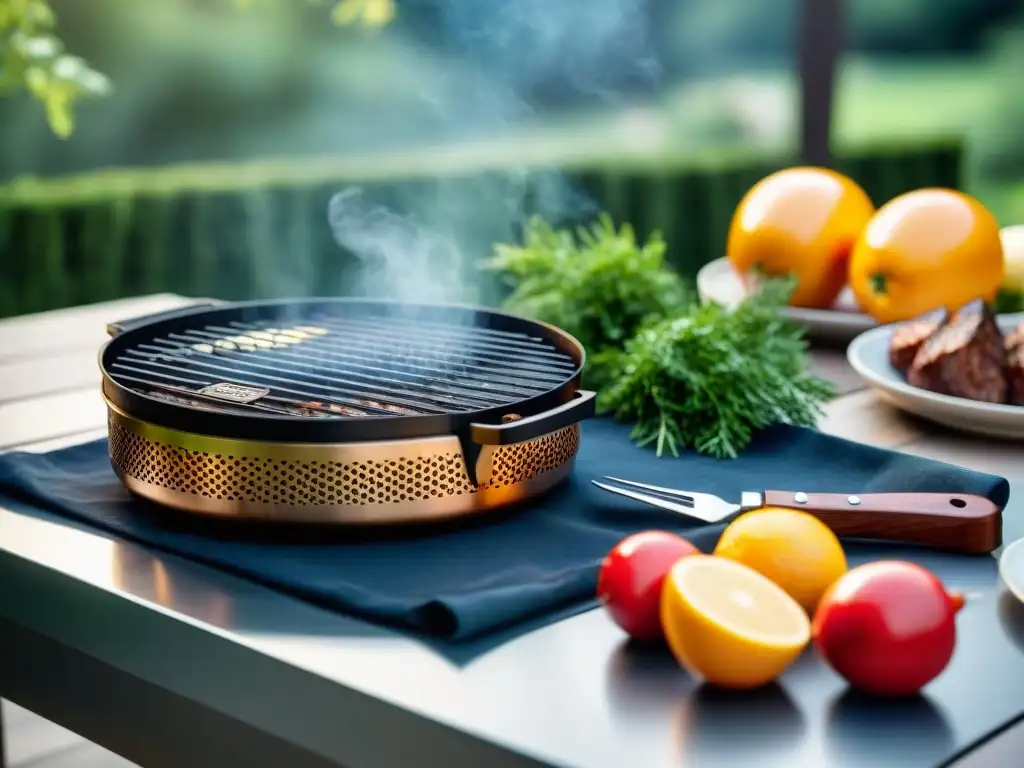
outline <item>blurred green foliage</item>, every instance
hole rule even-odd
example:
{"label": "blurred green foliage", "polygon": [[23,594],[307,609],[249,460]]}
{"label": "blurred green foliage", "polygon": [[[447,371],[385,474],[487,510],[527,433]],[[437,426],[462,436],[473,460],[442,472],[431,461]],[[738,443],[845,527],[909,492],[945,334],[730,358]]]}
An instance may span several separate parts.
{"label": "blurred green foliage", "polygon": [[979,127],[975,136],[976,170],[981,177],[994,182],[1021,182],[1024,177],[1024,133],[1021,129],[1024,120],[1024,23],[998,31],[993,42],[994,80],[993,87],[994,97],[987,113],[979,116]]}
{"label": "blurred green foliage", "polygon": [[[475,154],[508,155],[524,165],[547,161],[561,168],[580,159],[610,163],[656,152],[663,163],[684,164],[709,155],[789,152],[796,132],[793,36],[799,3],[789,0],[644,0],[651,15],[652,53],[663,67],[656,93],[624,91],[625,103],[609,104],[600,93],[588,93],[589,73],[572,71],[571,56],[553,55],[551,64],[525,57],[494,65],[460,46],[460,36],[491,37],[501,46],[500,12],[481,14],[474,0],[414,0],[401,4],[395,22],[379,35],[360,30],[394,14],[394,5],[378,6],[367,0],[276,0],[47,0],[66,46],[117,85],[115,98],[85,100],[76,110],[74,141],[59,141],[27,94],[0,100],[4,145],[0,150],[0,182],[5,186],[24,177],[60,177],[110,168],[142,173],[160,166],[201,163],[282,162],[325,156],[368,165],[405,163],[407,149],[453,150],[467,164]],[[1017,0],[860,0],[848,3],[848,51],[839,76],[834,139],[836,152],[865,145],[915,144],[941,135],[967,138],[970,187],[1008,223],[1024,219],[1024,197],[1007,173],[1020,120],[1011,117],[1024,103],[1020,63],[1014,63],[1012,43],[992,44],[987,31],[1010,27]],[[510,93],[498,65],[529,73],[563,69],[583,81]],[[495,5],[508,8],[542,8],[542,1]],[[624,2],[593,3],[597,15]],[[537,89],[546,92],[544,103],[533,100]],[[602,66],[618,66],[613,55]]]}
{"label": "blurred green foliage", "polygon": [[[385,26],[393,20],[396,11],[395,0],[306,0],[310,5],[333,5],[331,17],[335,24],[342,26],[351,24],[360,23],[367,27],[375,28]],[[245,9],[268,5],[283,0],[233,0],[238,8]]]}
{"label": "blurred green foliage", "polygon": [[[49,124],[53,132],[61,138],[67,138],[74,130],[74,104],[83,97],[105,95],[111,90],[109,80],[79,57],[65,53],[64,44],[56,34],[57,18],[47,0],[0,0],[0,97],[25,89],[44,106]],[[360,24],[373,28],[387,25],[395,16],[395,0],[306,0],[313,5],[333,4],[331,19],[338,25]],[[233,0],[240,10],[282,0]]]}
{"label": "blurred green foliage", "polygon": [[104,94],[109,90],[109,83],[105,77],[88,66],[81,58],[65,53],[63,43],[55,34],[56,18],[49,4],[43,0],[0,0],[0,96],[25,88],[44,106],[50,126],[58,136],[67,137],[73,131],[73,108],[76,101],[83,97]]}
{"label": "blurred green foliage", "polygon": [[[636,263],[664,262],[691,280],[706,262],[721,257],[729,223],[739,199],[758,179],[793,162],[791,157],[736,153],[689,158],[608,161],[597,156],[551,173],[556,157],[538,158],[534,170],[523,175],[522,159],[495,145],[490,156],[427,149],[393,158],[389,164],[345,156],[276,162],[271,160],[102,171],[53,179],[27,178],[0,187],[0,317],[163,291],[236,300],[346,294],[359,290],[364,260],[338,244],[324,217],[337,191],[357,187],[367,199],[408,215],[410,220],[444,235],[464,258],[466,303],[493,303],[507,295],[497,270],[484,270],[482,260],[497,244],[522,242],[519,222],[538,214],[561,228],[588,224],[597,209],[629,227],[606,231],[602,247],[559,242],[536,229],[526,250],[511,250],[517,264],[548,262],[547,275],[514,300],[535,303],[537,295],[565,288],[569,305],[544,300],[529,310],[556,317],[565,312],[581,313],[573,320],[559,322],[592,341],[619,336],[614,327],[600,325],[602,298],[579,287],[581,280],[622,281],[608,295],[627,304],[633,317],[644,314],[651,298],[630,274]],[[840,168],[861,184],[877,204],[918,186],[960,187],[960,144],[919,141],[905,147],[865,147],[838,157]],[[647,286],[662,304],[673,304],[671,286]],[[577,190],[594,206],[574,204]]]}
{"label": "blurred green foliage", "polygon": [[[770,58],[792,58],[801,2],[795,0],[649,0],[658,10],[657,28],[662,36],[670,41],[664,56],[669,67],[686,73],[703,74],[712,69],[737,63],[755,66]],[[1020,0],[846,0],[846,50],[875,55],[909,57],[933,57],[975,52],[983,48],[988,30],[1005,22],[1021,11]]]}

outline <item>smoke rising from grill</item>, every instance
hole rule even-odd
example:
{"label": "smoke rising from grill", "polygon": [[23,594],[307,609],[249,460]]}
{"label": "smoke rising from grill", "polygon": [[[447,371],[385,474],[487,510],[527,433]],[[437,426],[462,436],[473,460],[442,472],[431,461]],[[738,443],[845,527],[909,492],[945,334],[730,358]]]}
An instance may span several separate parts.
{"label": "smoke rising from grill", "polygon": [[[448,140],[461,146],[471,135],[491,138],[529,127],[533,111],[528,103],[545,84],[555,80],[572,89],[612,103],[621,99],[621,81],[651,81],[659,76],[644,10],[648,0],[519,0],[503,3],[474,0],[434,0],[440,15],[444,44],[460,74],[451,83],[432,81],[422,86],[422,100],[443,115]],[[578,222],[597,213],[594,204],[557,172],[531,168],[527,159],[505,160],[501,169],[448,178],[411,181],[378,196],[377,186],[343,189],[329,202],[328,221],[336,243],[360,263],[355,285],[344,285],[346,294],[393,299],[408,303],[477,303],[490,298],[482,295],[479,265],[489,254],[495,241],[515,241],[530,214],[538,214],[555,223]],[[467,77],[467,61],[474,69]]]}
{"label": "smoke rising from grill", "polygon": [[459,271],[461,264],[459,249],[455,242],[432,230],[417,223],[412,215],[401,215],[381,205],[370,203],[360,188],[351,188],[334,196],[329,205],[329,222],[337,243],[362,261],[360,278],[363,295],[377,297],[394,298],[421,303],[449,303],[463,300]]}

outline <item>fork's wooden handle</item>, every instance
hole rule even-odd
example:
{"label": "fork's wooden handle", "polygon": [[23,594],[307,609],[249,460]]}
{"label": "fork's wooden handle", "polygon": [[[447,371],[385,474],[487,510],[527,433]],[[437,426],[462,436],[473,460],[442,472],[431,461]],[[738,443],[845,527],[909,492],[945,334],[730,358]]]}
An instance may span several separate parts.
{"label": "fork's wooden handle", "polygon": [[765,506],[776,506],[804,510],[820,519],[840,537],[868,538],[893,542],[920,544],[932,548],[969,553],[985,553],[993,551],[1001,545],[1002,522],[1000,508],[985,497],[975,495],[932,493],[887,493],[859,495],[766,491],[764,495]]}

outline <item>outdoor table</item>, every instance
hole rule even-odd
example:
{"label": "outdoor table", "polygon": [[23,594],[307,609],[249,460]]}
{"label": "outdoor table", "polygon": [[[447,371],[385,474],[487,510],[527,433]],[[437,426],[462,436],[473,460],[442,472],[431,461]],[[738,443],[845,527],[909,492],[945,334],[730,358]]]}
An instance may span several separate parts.
{"label": "outdoor table", "polygon": [[[1024,663],[1024,613],[999,581],[994,565],[970,585],[972,602],[959,623],[969,641],[928,691],[930,702],[878,707],[845,697],[843,682],[808,653],[768,692],[737,696],[701,689],[663,652],[643,652],[625,646],[622,634],[600,610],[588,611],[522,635],[480,654],[455,659],[407,636],[315,607],[203,566],[145,549],[57,518],[0,509],[0,696],[143,766],[266,766],[298,768],[577,766],[581,768],[762,765],[809,766],[935,766],[937,754],[960,748],[980,702],[958,695],[966,679],[986,665]],[[100,393],[97,355],[108,322],[185,305],[191,299],[157,295],[0,321],[0,450],[46,451],[106,435],[106,414]],[[819,372],[836,382],[842,393],[830,406],[821,429],[851,439],[944,460],[1009,477],[1014,495],[1004,515],[1005,542],[1024,536],[1024,446],[960,436],[899,414],[862,387],[838,350],[819,350],[814,362]],[[1002,730],[952,766],[1012,766],[1024,760],[1024,726],[1004,722]],[[937,555],[932,569],[951,584],[959,583],[958,557]],[[8,755],[12,757],[21,732],[8,728]]]}

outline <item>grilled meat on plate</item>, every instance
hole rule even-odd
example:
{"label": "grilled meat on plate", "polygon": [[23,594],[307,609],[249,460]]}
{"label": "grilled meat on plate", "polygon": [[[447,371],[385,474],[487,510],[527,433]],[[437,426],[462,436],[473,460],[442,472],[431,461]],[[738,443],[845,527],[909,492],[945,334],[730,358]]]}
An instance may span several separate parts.
{"label": "grilled meat on plate", "polygon": [[1003,338],[992,313],[982,300],[975,300],[956,311],[945,325],[933,334],[920,348],[907,373],[908,380],[912,385],[935,392],[989,403],[1005,403],[1007,398],[1007,381],[1004,369],[1006,357]]}
{"label": "grilled meat on plate", "polygon": [[1008,387],[1008,403],[1015,405],[1024,405],[1024,323],[1022,323],[1005,336],[1004,346],[1006,354],[1005,368]]}
{"label": "grilled meat on plate", "polygon": [[948,313],[944,308],[940,308],[903,323],[894,330],[890,346],[890,360],[894,368],[904,374],[908,371],[922,345],[941,327],[945,324],[948,318]]}

